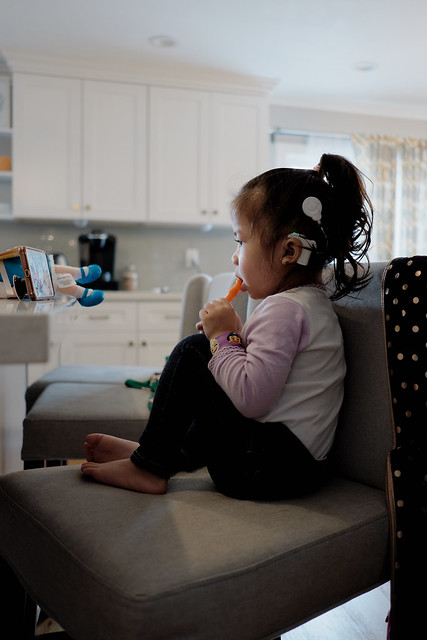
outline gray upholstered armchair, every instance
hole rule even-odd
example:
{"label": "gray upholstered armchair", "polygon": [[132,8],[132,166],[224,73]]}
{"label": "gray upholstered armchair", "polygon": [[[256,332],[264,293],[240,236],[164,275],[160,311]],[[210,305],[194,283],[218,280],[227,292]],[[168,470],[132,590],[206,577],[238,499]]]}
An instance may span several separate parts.
{"label": "gray upholstered armchair", "polygon": [[[190,640],[269,640],[313,617],[388,580],[390,572],[389,545],[389,521],[385,496],[386,456],[392,445],[392,426],[381,300],[383,264],[376,264],[370,285],[355,297],[341,300],[335,307],[343,329],[348,367],[345,396],[333,453],[336,474],[319,492],[302,498],[273,502],[237,501],[218,493],[205,470],[192,474],[180,474],[171,480],[169,492],[163,496],[143,495],[95,483],[81,475],[79,468],[64,466],[23,471],[0,478],[0,550],[9,575],[13,574],[33,601],[59,622],[73,640]],[[198,276],[187,285],[182,331],[194,330],[198,309],[205,297],[210,297],[217,282]],[[222,279],[217,295],[224,295],[233,276],[229,274]],[[51,386],[62,383],[54,379],[42,381],[42,397]],[[9,581],[5,594],[15,603],[20,587],[13,592]],[[92,384],[116,386],[109,380]],[[39,414],[39,435],[42,431],[43,417]],[[140,431],[143,418],[135,413]],[[85,432],[93,426],[85,423]]]}

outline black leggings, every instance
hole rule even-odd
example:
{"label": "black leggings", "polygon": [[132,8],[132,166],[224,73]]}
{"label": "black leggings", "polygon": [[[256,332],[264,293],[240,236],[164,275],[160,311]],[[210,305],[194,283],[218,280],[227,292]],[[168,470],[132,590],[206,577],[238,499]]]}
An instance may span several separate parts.
{"label": "black leggings", "polygon": [[293,497],[317,489],[328,476],[329,464],[325,461],[317,461],[295,435],[283,423],[263,423],[244,417],[234,406],[226,394],[215,381],[207,366],[211,357],[209,342],[203,334],[189,336],[178,343],[171,354],[160,377],[148,423],[139,441],[140,445],[131,458],[136,465],[167,479],[179,471],[191,471],[206,466],[218,490],[227,495],[243,499],[276,499]]}

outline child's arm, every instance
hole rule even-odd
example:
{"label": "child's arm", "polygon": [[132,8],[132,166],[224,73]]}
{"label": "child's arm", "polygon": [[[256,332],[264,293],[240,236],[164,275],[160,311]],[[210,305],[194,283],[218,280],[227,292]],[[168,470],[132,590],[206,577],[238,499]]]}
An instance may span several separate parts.
{"label": "child's arm", "polygon": [[245,325],[245,346],[227,333],[215,336],[215,352],[208,365],[216,381],[227,394],[238,410],[247,417],[256,418],[267,413],[275,403],[282,392],[297,353],[306,347],[309,333],[306,315],[302,307],[294,301],[273,297],[262,302]]}

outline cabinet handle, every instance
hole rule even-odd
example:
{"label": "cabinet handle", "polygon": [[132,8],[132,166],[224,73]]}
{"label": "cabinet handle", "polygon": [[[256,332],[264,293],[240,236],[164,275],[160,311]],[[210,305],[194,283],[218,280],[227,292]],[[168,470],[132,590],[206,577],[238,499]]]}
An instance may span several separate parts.
{"label": "cabinet handle", "polygon": [[87,211],[91,210],[91,206],[92,205],[88,204],[86,205],[85,206],[85,210]]}
{"label": "cabinet handle", "polygon": [[142,342],[141,340],[141,345],[142,347],[146,347],[147,345],[147,343],[144,339]]}
{"label": "cabinet handle", "polygon": [[108,315],[99,315],[93,316],[95,315],[89,315],[89,320],[104,321],[106,321],[110,320],[110,316]]}
{"label": "cabinet handle", "polygon": [[204,215],[208,214],[207,213],[207,211],[208,210],[205,209],[201,210],[201,214]]}
{"label": "cabinet handle", "polygon": [[213,210],[213,215],[218,215],[218,210]]}
{"label": "cabinet handle", "polygon": [[168,314],[164,316],[165,321],[166,320],[178,320],[180,319],[180,315],[178,315]]}
{"label": "cabinet handle", "polygon": [[134,346],[134,342],[133,341],[129,341],[128,344],[129,347],[133,347]]}

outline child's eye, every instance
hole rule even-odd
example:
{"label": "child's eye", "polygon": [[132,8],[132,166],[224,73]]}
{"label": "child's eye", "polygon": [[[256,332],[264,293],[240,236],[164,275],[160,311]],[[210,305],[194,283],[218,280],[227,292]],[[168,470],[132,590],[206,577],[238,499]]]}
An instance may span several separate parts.
{"label": "child's eye", "polygon": [[235,242],[241,247],[243,243],[242,241],[236,238],[235,237]]}

